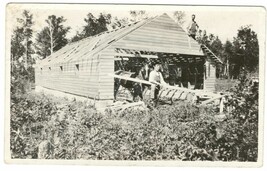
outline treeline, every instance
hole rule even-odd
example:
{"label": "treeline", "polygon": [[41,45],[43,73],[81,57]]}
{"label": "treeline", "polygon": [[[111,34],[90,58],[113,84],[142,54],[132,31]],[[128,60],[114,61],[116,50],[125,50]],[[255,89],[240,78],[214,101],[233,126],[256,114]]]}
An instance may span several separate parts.
{"label": "treeline", "polygon": [[257,35],[251,28],[252,27],[248,25],[240,27],[237,31],[237,36],[233,37],[233,41],[227,40],[224,44],[218,37],[213,34],[209,34],[205,31],[199,30],[197,40],[201,44],[203,44],[210,48],[212,52],[216,55],[222,60],[223,64],[217,67],[217,78],[237,78],[242,70],[245,70],[251,73],[255,73],[255,75],[258,75],[259,61],[259,44],[258,40]]}

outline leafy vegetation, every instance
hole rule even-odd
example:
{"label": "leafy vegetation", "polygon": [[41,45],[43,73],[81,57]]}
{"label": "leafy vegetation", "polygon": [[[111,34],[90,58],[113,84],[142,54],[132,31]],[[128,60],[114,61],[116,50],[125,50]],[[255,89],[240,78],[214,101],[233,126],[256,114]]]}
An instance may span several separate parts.
{"label": "leafy vegetation", "polygon": [[80,40],[87,37],[96,35],[100,33],[108,30],[108,26],[111,22],[111,15],[109,14],[105,14],[99,13],[101,14],[97,17],[95,17],[92,13],[88,13],[86,17],[87,18],[84,18],[85,23],[86,23],[83,27],[83,29],[81,33],[77,32],[77,33],[71,40],[71,42],[79,41]]}
{"label": "leafy vegetation", "polygon": [[35,46],[36,50],[36,53],[42,57],[40,58],[45,58],[53,53],[53,52],[58,50],[65,46],[68,42],[66,36],[70,29],[70,27],[66,27],[63,25],[66,21],[66,20],[63,16],[59,17],[58,17],[54,15],[51,15],[47,17],[49,18],[45,20],[47,24],[41,31],[37,33]]}
{"label": "leafy vegetation", "polygon": [[[137,109],[127,109],[121,115],[107,112],[103,113],[97,112],[94,107],[83,102],[69,101],[65,99],[58,98],[41,94],[32,93],[20,96],[16,95],[12,97],[11,110],[11,144],[12,158],[40,158],[41,153],[45,153],[44,158],[51,159],[88,159],[111,160],[178,160],[187,161],[206,160],[215,161],[219,160],[226,161],[257,161],[258,139],[258,86],[243,76],[240,82],[232,92],[227,105],[235,107],[232,111],[226,114],[226,118],[222,119],[218,119],[218,114],[211,105],[211,107],[200,108],[181,101],[171,105],[160,105],[155,109],[147,112]],[[40,146],[43,142],[47,142],[51,146],[40,152]]]}
{"label": "leafy vegetation", "polygon": [[235,78],[234,80],[228,79],[216,79],[215,86],[215,91],[218,92],[228,92],[237,84],[237,80]]}
{"label": "leafy vegetation", "polygon": [[236,79],[239,77],[241,69],[244,69],[250,72],[254,72],[258,73],[259,53],[259,46],[257,34],[251,29],[251,26],[242,26],[237,30],[237,34],[232,42],[228,40],[224,43],[222,43],[218,36],[213,35],[215,34],[209,34],[204,30],[199,30],[197,41],[202,44],[206,45],[216,55],[223,61],[223,66],[217,66],[218,70],[217,71],[217,78],[232,78]]}
{"label": "leafy vegetation", "polygon": [[26,68],[31,67],[34,62],[35,62],[33,58],[31,57],[34,53],[32,37],[33,37],[33,31],[32,26],[34,25],[33,16],[29,11],[25,10],[24,10],[22,14],[21,18],[17,18],[18,24],[18,25],[13,31],[11,38],[11,64],[14,65],[19,61],[19,62],[23,62]]}

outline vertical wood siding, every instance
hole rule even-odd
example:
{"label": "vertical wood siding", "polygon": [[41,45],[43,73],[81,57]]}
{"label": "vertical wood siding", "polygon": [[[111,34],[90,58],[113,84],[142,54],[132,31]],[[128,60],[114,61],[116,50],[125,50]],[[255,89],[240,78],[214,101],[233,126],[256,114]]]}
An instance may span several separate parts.
{"label": "vertical wood siding", "polygon": [[114,98],[114,78],[110,76],[107,75],[110,73],[114,73],[114,56],[110,54],[114,54],[114,50],[113,47],[110,47],[105,50],[101,52],[99,59],[100,63],[99,68],[99,95],[100,99],[111,100]]}
{"label": "vertical wood siding", "polygon": [[211,63],[208,61],[207,60],[205,64],[206,68],[206,78],[204,78],[204,89],[208,91],[213,91],[215,90],[216,76],[216,66],[212,63]]}

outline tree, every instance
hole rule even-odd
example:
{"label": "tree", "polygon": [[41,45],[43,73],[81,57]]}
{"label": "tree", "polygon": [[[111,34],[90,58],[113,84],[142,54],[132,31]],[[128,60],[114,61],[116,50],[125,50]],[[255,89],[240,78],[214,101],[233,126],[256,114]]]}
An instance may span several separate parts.
{"label": "tree", "polygon": [[63,16],[59,17],[58,17],[54,15],[50,15],[46,21],[47,25],[47,26],[42,29],[38,34],[37,32],[36,44],[35,46],[37,50],[37,54],[45,58],[54,52],[60,49],[65,46],[68,42],[66,36],[70,29],[70,27],[66,27],[62,24],[66,21]]}
{"label": "tree", "polygon": [[76,31],[76,34],[71,38],[70,42],[75,42],[81,40],[83,38],[83,34],[78,31]]}
{"label": "tree", "polygon": [[198,32],[198,34],[196,38],[196,39],[199,44],[203,44],[207,46],[209,46],[210,41],[209,38],[208,34],[207,34],[206,30],[203,30],[202,32],[201,28]]}
{"label": "tree", "polygon": [[12,65],[15,61],[17,61],[22,57],[23,57],[25,50],[24,43],[23,45],[24,38],[23,34],[24,30],[25,29],[17,27],[13,32],[12,36],[11,37],[11,61]]}
{"label": "tree", "polygon": [[134,22],[144,19],[148,17],[148,13],[144,10],[132,10],[130,11],[131,21]]}
{"label": "tree", "polygon": [[[223,55],[223,45],[221,41],[218,36],[216,36],[213,34],[207,34],[206,30],[202,31],[203,30],[199,30],[198,35],[196,39],[197,40],[199,44],[205,45],[207,47],[219,58],[224,62]],[[216,70],[216,76],[217,78],[221,77],[224,71],[224,66],[222,65],[217,65]]]}
{"label": "tree", "polygon": [[132,10],[130,11],[129,12],[130,16],[128,19],[127,17],[121,18],[119,19],[118,17],[114,17],[110,24],[112,30],[113,29],[114,29],[125,26],[132,22],[140,21],[140,20],[148,18],[148,13],[146,11],[142,10]]}
{"label": "tree", "polygon": [[[214,36],[213,34],[210,34],[210,46],[209,46],[211,51],[219,58],[224,62],[223,55],[223,45],[221,41],[218,36]],[[216,70],[216,76],[217,78],[221,78],[222,74],[223,75],[224,66],[223,64],[221,65],[217,65]]]}
{"label": "tree", "polygon": [[12,36],[11,37],[11,57],[12,65],[15,61],[18,62],[21,58],[24,63],[26,70],[28,67],[30,63],[30,66],[33,62],[33,58],[32,60],[31,56],[34,52],[33,48],[32,47],[32,36],[33,32],[32,27],[34,23],[33,20],[33,16],[29,11],[25,10],[24,10],[21,18],[17,18],[18,24],[19,24],[13,32]]}
{"label": "tree", "polygon": [[223,46],[223,60],[225,65],[224,66],[224,75],[227,75],[227,78],[231,78],[232,76],[232,72],[230,72],[231,68],[232,68],[234,67],[229,65],[235,63],[232,60],[232,56],[234,56],[234,51],[233,47],[234,48],[232,43],[228,40],[227,40]]}
{"label": "tree", "polygon": [[243,26],[238,30],[237,37],[234,37],[234,42],[233,40],[235,55],[231,57],[233,62],[236,66],[236,69],[238,73],[239,73],[242,68],[243,68],[250,72],[258,72],[259,58],[259,45],[257,35],[250,27],[251,26]]}
{"label": "tree", "polygon": [[223,46],[222,42],[221,41],[217,35],[216,37],[213,37],[209,40],[211,40],[210,44],[210,48],[214,54],[218,56],[222,56]]}
{"label": "tree", "polygon": [[96,30],[100,33],[108,30],[107,26],[111,23],[111,15],[109,14],[104,14],[100,13],[98,20],[97,19],[98,26]]}
{"label": "tree", "polygon": [[185,12],[183,11],[176,11],[173,13],[173,17],[174,17],[176,22],[181,26],[183,26],[184,22],[185,22],[184,18],[185,16]]}
{"label": "tree", "polygon": [[128,25],[130,22],[130,20],[129,19],[125,17],[120,19],[118,17],[114,17],[110,24],[110,28],[112,29],[116,29],[121,27],[124,26]]}
{"label": "tree", "polygon": [[108,26],[111,22],[111,18],[112,18],[110,14],[106,14],[100,13],[99,17],[97,19],[92,13],[88,13],[86,18],[84,18],[84,20],[86,23],[86,24],[83,28],[82,32],[77,32],[75,36],[71,39],[71,43],[72,42],[78,41],[84,38],[96,35],[100,33],[108,30]]}
{"label": "tree", "polygon": [[202,31],[203,30],[199,30],[197,38],[198,43],[201,44],[202,44],[208,47],[214,54],[218,56],[222,56],[223,46],[223,45],[221,41],[218,36],[216,36],[213,34],[207,34],[206,30]]}

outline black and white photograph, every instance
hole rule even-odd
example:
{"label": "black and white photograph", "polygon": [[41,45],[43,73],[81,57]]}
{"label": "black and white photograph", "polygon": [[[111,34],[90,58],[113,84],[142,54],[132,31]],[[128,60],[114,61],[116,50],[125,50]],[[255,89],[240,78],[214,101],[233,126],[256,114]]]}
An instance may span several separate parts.
{"label": "black and white photograph", "polygon": [[6,7],[6,70],[5,159],[6,163],[32,163],[114,165],[184,166],[189,165],[212,166],[261,167],[263,163],[264,65],[265,61],[266,9],[258,6],[210,6],[127,4],[73,4],[9,3]]}

